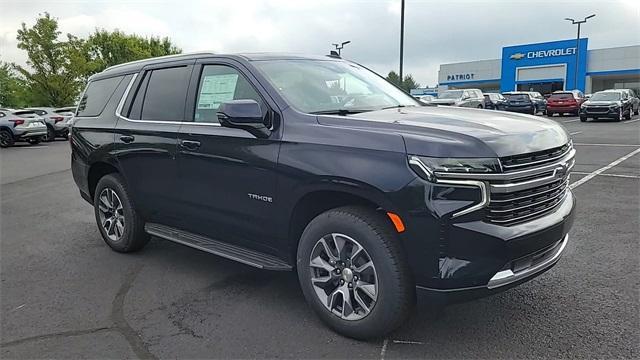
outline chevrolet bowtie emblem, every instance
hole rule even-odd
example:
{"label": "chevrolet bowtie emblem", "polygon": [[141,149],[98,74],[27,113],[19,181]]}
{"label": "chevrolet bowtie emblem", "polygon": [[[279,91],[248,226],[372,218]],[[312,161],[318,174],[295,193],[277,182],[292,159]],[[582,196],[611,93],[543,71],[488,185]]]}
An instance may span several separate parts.
{"label": "chevrolet bowtie emblem", "polygon": [[510,59],[519,60],[525,57],[526,55],[523,53],[515,53],[510,56]]}

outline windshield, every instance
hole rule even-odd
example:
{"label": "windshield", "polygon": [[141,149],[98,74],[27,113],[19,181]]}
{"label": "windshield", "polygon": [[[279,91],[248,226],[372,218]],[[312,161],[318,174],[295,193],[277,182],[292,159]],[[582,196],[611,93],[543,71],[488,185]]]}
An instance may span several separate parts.
{"label": "windshield", "polygon": [[463,94],[463,90],[448,90],[438,95],[438,98],[443,99],[457,99],[462,98]]}
{"label": "windshield", "polygon": [[508,100],[521,101],[529,101],[530,99],[530,97],[526,94],[504,94],[504,97],[508,99]]}
{"label": "windshield", "polygon": [[562,100],[573,99],[573,94],[569,93],[555,93],[557,94],[553,94],[548,98],[551,99],[558,100]]}
{"label": "windshield", "polygon": [[621,99],[621,94],[616,92],[601,92],[593,95],[590,99],[592,101],[616,101]]}
{"label": "windshield", "polygon": [[390,107],[415,106],[420,105],[415,99],[371,71],[357,64],[341,61],[303,60],[273,60],[253,62],[256,66],[279,92],[295,108],[306,113],[319,113],[342,112],[346,113],[372,111]]}

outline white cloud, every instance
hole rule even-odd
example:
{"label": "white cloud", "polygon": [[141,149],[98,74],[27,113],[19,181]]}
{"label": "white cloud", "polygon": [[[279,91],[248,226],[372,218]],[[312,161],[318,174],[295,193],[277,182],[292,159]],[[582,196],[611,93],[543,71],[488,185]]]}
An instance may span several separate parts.
{"label": "white cloud", "polygon": [[[0,56],[5,61],[25,62],[25,54],[16,48],[15,33],[21,22],[32,25],[39,13],[46,11],[59,18],[61,31],[85,37],[96,28],[116,29],[145,36],[169,36],[175,44],[185,51],[210,50],[217,52],[279,51],[322,54],[330,51],[332,43],[351,40],[342,52],[344,56],[364,64],[383,74],[398,68],[399,25],[400,0],[223,0],[211,1],[191,0],[171,1],[165,0],[105,1],[76,0],[72,2],[0,0],[4,19],[0,24]],[[464,0],[432,1],[407,0],[405,24],[405,73],[412,73],[422,85],[435,85],[439,64],[500,57],[501,46],[573,38],[575,29],[562,18],[583,16],[594,12],[599,15],[583,27],[583,34],[589,37],[589,48],[595,48],[636,44],[640,43],[640,27],[637,20],[640,15],[640,4],[637,0],[607,1],[590,0],[561,2],[546,0],[536,1],[534,13],[530,2],[507,2],[494,0],[472,1]]]}

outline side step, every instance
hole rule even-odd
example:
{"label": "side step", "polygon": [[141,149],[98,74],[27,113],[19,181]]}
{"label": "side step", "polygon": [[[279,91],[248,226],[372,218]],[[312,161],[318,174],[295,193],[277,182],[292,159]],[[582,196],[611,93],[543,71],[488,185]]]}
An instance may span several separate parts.
{"label": "side step", "polygon": [[229,259],[265,270],[286,271],[292,270],[292,266],[274,256],[208,238],[203,236],[190,233],[167,226],[148,222],[145,226],[145,231],[149,234],[155,236],[184,245]]}

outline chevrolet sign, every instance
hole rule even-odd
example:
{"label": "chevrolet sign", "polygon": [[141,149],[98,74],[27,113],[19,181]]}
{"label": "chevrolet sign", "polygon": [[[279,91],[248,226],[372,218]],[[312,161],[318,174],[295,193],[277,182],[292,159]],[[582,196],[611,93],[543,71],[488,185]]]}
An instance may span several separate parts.
{"label": "chevrolet sign", "polygon": [[576,47],[570,47],[568,48],[562,48],[545,50],[531,51],[527,52],[526,54],[522,53],[515,53],[510,56],[510,59],[516,60],[520,60],[524,58],[531,59],[554,57],[573,55],[577,54],[576,53]]}

